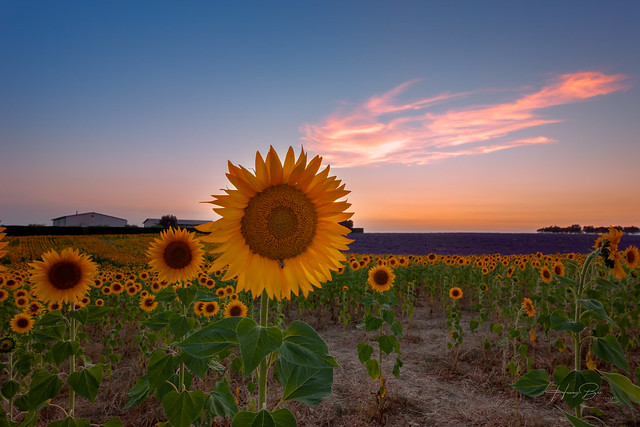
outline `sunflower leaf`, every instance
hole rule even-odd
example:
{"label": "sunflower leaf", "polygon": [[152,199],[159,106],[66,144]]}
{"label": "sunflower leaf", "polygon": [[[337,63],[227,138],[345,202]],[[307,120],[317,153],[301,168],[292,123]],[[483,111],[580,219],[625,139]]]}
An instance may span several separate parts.
{"label": "sunflower leaf", "polygon": [[276,362],[275,367],[275,373],[276,377],[283,387],[282,397],[282,401],[297,400],[306,405],[311,406],[315,406],[332,393],[333,377],[333,368],[319,368],[300,365],[294,362],[279,358]]}
{"label": "sunflower leaf", "polygon": [[166,416],[173,426],[180,427],[188,427],[198,418],[203,410],[205,401],[205,396],[203,390],[177,392],[173,390],[165,394],[162,399],[162,403]]}
{"label": "sunflower leaf", "polygon": [[315,368],[331,368],[339,366],[333,357],[328,354],[328,348],[326,344],[313,328],[307,324],[301,321],[294,321],[290,325],[283,338],[282,344],[278,350],[279,357],[298,364]]}
{"label": "sunflower leaf", "polygon": [[249,375],[260,363],[265,357],[279,348],[282,343],[282,331],[276,327],[262,327],[250,318],[243,318],[238,324],[236,329],[241,355],[243,362],[245,376]]}
{"label": "sunflower leaf", "polygon": [[176,345],[195,357],[209,357],[213,356],[238,345],[238,340],[236,328],[242,317],[230,317],[213,323],[197,331]]}
{"label": "sunflower leaf", "polygon": [[232,427],[296,427],[297,423],[295,418],[289,410],[285,408],[282,408],[272,412],[270,412],[264,409],[257,413],[245,411],[237,413],[232,422]]}
{"label": "sunflower leaf", "polygon": [[588,310],[594,313],[601,319],[617,327],[616,323],[609,317],[603,305],[600,301],[593,299],[588,300],[579,300],[580,303]]}
{"label": "sunflower leaf", "polygon": [[103,373],[102,365],[98,364],[72,373],[68,376],[67,381],[69,385],[77,394],[87,398],[90,402],[94,403],[98,392],[99,387],[102,381]]}
{"label": "sunflower leaf", "polygon": [[31,380],[27,394],[30,409],[34,409],[42,403],[57,396],[63,384],[63,383],[56,375],[40,369],[37,369],[32,375]]}
{"label": "sunflower leaf", "polygon": [[618,342],[614,335],[609,334],[602,338],[597,338],[592,347],[594,354],[601,359],[611,363],[626,372],[629,372],[628,362],[624,351]]}
{"label": "sunflower leaf", "polygon": [[208,396],[205,404],[205,408],[211,417],[217,417],[215,416],[223,417],[233,417],[238,411],[235,399],[229,388],[229,386],[225,379],[217,383],[213,391]]}
{"label": "sunflower leaf", "polygon": [[515,383],[509,385],[518,391],[530,397],[537,397],[546,391],[550,384],[548,379],[546,370],[542,369],[529,371],[525,374]]}

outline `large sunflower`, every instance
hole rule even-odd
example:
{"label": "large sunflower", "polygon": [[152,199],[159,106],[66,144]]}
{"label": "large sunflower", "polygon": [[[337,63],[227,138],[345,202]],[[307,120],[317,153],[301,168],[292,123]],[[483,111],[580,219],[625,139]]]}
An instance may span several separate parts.
{"label": "large sunflower", "polygon": [[351,217],[352,213],[345,212],[351,205],[345,201],[337,201],[349,193],[336,177],[329,177],[329,166],[318,173],[322,158],[317,156],[307,163],[307,155],[303,149],[296,160],[293,148],[289,148],[283,164],[272,147],[264,160],[258,151],[255,162],[255,173],[229,163],[228,179],[236,188],[225,190],[226,194],[215,196],[211,203],[220,207],[213,210],[222,217],[216,221],[197,227],[201,231],[211,233],[202,239],[217,246],[211,251],[220,255],[211,266],[212,272],[228,266],[223,280],[229,280],[237,276],[237,292],[242,290],[251,291],[255,298],[265,290],[270,298],[290,298],[291,294],[298,295],[301,289],[305,298],[314,286],[319,288],[323,282],[331,280],[331,271],[337,271],[346,259],[340,251],[348,249],[347,244],[352,241],[343,236],[349,233],[349,229],[339,224]]}
{"label": "large sunflower", "polygon": [[392,269],[385,265],[379,265],[371,268],[368,272],[368,283],[372,289],[378,292],[383,292],[389,290],[393,285],[395,275]]}
{"label": "large sunflower", "polygon": [[158,273],[158,278],[169,283],[173,283],[181,281],[188,281],[196,277],[200,270],[200,266],[203,260],[204,252],[201,244],[194,232],[189,232],[185,229],[173,229],[171,226],[168,230],[161,232],[160,238],[156,238],[152,243],[147,253],[150,258],[149,264],[154,271]]}
{"label": "large sunflower", "polygon": [[43,261],[36,261],[30,264],[33,270],[32,280],[32,288],[36,293],[41,301],[48,302],[78,302],[89,290],[98,266],[87,255],[81,254],[77,249],[67,248],[58,253],[54,249],[42,255]]}

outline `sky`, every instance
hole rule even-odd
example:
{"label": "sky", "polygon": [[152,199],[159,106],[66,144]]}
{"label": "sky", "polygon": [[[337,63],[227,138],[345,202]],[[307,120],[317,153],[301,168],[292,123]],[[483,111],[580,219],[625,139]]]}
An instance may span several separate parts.
{"label": "sky", "polygon": [[133,226],[169,213],[182,219],[217,220],[209,200],[231,186],[225,175],[228,161],[252,169],[257,150],[264,155],[272,145],[283,159],[289,146],[323,157],[323,164],[348,187],[354,225],[371,232],[531,232],[550,225],[640,226],[640,54],[640,2],[572,1],[288,1],[16,1],[0,0],[0,219],[3,225],[53,224],[51,219],[80,212],[97,212],[126,219]]}

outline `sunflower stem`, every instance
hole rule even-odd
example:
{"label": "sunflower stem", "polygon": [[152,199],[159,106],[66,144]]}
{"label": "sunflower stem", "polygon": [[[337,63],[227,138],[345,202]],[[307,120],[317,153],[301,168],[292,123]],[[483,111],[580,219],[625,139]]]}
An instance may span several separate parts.
{"label": "sunflower stem", "polygon": [[[259,369],[259,384],[258,409],[261,410],[266,406],[267,386],[267,374],[268,366],[266,357],[260,362]],[[268,314],[269,298],[265,289],[261,294],[260,311],[260,326],[264,328],[267,326],[268,320]]]}
{"label": "sunflower stem", "polygon": [[[9,380],[13,382],[13,349],[9,354]],[[9,400],[9,420],[12,424],[13,422],[13,407],[14,409],[13,395]]]}
{"label": "sunflower stem", "polygon": [[[73,418],[74,414],[75,395],[75,391],[71,386],[69,389],[69,407],[68,416]],[[70,320],[70,334],[71,342],[74,342],[76,339],[76,321],[73,317]],[[72,354],[70,360],[70,366],[69,373],[70,375],[75,372],[76,367],[76,363],[75,354]],[[72,302],[72,308],[70,309],[75,309]]]}

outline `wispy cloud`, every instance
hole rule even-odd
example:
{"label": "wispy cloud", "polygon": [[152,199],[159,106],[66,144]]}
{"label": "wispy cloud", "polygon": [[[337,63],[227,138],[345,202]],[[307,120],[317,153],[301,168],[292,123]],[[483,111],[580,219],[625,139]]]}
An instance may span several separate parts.
{"label": "wispy cloud", "polygon": [[514,95],[514,100],[510,102],[451,108],[443,112],[430,112],[431,108],[439,104],[472,97],[475,92],[447,93],[403,104],[396,99],[418,80],[406,82],[381,95],[374,96],[349,110],[340,109],[331,114],[321,124],[306,124],[302,126],[306,148],[322,154],[326,161],[337,167],[349,167],[380,163],[426,164],[457,156],[484,154],[525,145],[554,143],[558,141],[543,136],[520,138],[513,136],[514,132],[547,124],[560,122],[561,120],[540,117],[536,111],[546,107],[576,102],[628,88],[625,74],[609,75],[597,72],[582,72],[561,75],[547,85],[532,93]]}

